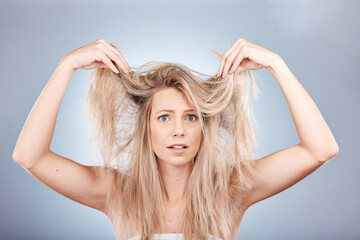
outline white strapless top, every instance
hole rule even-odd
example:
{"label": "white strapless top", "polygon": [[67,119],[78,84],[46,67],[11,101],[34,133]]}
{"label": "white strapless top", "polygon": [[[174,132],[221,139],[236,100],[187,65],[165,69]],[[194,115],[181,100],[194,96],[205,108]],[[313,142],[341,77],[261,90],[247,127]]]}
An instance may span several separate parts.
{"label": "white strapless top", "polygon": [[[164,234],[153,234],[154,238],[152,239],[157,240],[183,240],[184,234],[168,233]],[[222,239],[218,237],[213,235],[209,235],[209,240],[222,240]],[[130,240],[139,240],[140,238],[140,236],[134,236],[134,237],[127,239]]]}

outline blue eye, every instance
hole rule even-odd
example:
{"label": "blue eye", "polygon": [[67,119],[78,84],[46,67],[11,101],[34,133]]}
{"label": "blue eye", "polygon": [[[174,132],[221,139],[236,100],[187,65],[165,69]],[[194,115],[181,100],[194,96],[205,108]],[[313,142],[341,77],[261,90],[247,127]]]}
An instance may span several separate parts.
{"label": "blue eye", "polygon": [[[165,115],[163,115],[159,117],[160,120],[165,118],[166,117],[167,119],[167,116]],[[165,121],[165,120],[164,119],[164,121]]]}
{"label": "blue eye", "polygon": [[193,118],[194,119],[189,121],[195,121],[197,117],[194,115],[189,115],[190,119],[192,116]]}

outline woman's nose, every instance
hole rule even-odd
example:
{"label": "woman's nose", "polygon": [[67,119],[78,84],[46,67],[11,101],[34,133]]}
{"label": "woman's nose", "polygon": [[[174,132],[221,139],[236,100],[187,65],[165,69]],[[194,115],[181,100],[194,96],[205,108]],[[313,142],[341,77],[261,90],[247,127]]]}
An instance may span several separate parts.
{"label": "woman's nose", "polygon": [[176,120],[174,133],[176,135],[184,135],[184,130],[182,124],[183,124],[181,120],[178,120],[177,122]]}

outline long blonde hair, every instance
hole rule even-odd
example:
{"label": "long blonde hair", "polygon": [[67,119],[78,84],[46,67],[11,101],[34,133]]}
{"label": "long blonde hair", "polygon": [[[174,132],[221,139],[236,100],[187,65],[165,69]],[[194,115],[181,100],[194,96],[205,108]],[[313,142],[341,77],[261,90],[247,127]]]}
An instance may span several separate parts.
{"label": "long blonde hair", "polygon": [[[149,122],[153,94],[161,88],[170,87],[180,90],[196,110],[200,120],[202,131],[202,138],[200,148],[195,158],[186,187],[186,204],[177,232],[184,234],[184,239],[207,239],[210,234],[227,239],[235,227],[235,219],[243,213],[244,191],[251,189],[254,172],[250,162],[257,150],[257,143],[251,121],[252,113],[249,96],[249,79],[252,83],[253,95],[257,98],[256,87],[251,71],[231,74],[224,78],[203,74],[188,68],[182,64],[154,61],[145,64],[129,75],[123,73],[115,74],[110,69],[97,69],[92,73],[90,86],[86,101],[89,108],[90,118],[101,155],[101,167],[98,174],[103,174],[104,186],[107,190],[106,214],[110,219],[118,239],[128,239],[133,233],[140,233],[141,240],[149,239],[159,231],[164,232],[164,216],[163,197],[166,192],[159,172],[157,160],[150,143]],[[222,54],[213,50],[221,60]]]}

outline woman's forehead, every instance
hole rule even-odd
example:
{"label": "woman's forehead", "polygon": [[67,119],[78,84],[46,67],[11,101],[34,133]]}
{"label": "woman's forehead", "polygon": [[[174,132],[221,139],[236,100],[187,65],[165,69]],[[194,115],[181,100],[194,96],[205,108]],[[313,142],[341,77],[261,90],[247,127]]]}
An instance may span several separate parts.
{"label": "woman's forehead", "polygon": [[195,110],[189,103],[184,93],[176,89],[172,88],[165,88],[167,89],[162,89],[157,91],[153,96],[152,103],[152,110],[155,112],[162,110],[188,110],[190,109]]}

